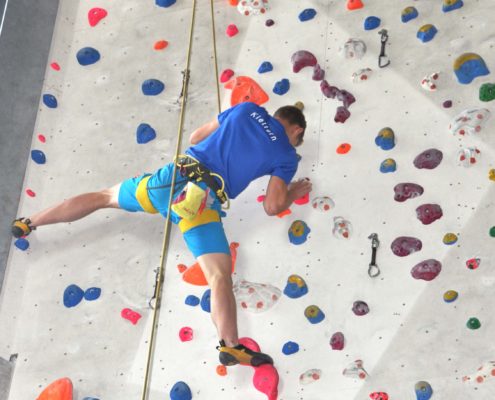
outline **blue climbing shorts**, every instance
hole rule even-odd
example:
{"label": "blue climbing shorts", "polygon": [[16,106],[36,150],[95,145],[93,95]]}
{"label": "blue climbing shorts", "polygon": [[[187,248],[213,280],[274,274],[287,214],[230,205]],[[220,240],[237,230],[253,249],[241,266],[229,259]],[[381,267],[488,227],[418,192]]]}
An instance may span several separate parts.
{"label": "blue climbing shorts", "polygon": [[[230,250],[221,219],[221,205],[216,196],[210,192],[206,208],[200,216],[191,221],[184,220],[172,211],[171,216],[171,221],[179,226],[183,234],[185,242],[195,258],[205,254],[216,253],[222,253],[230,255]],[[146,186],[149,201],[154,209],[165,217],[167,216],[170,188],[173,170],[173,162],[158,170],[153,174],[145,174],[125,180],[121,184],[118,199],[119,207],[130,212],[145,211],[137,198],[138,186],[143,179],[147,179]],[[177,172],[174,198],[178,195],[188,182]],[[202,181],[199,186],[206,190],[206,185]]]}

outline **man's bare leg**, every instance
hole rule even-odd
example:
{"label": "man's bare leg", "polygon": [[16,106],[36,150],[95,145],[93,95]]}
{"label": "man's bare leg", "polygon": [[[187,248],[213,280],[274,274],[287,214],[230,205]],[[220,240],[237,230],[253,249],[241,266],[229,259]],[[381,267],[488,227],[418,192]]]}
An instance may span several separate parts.
{"label": "man's bare leg", "polygon": [[219,338],[224,340],[227,346],[232,347],[237,346],[238,340],[236,305],[235,298],[233,293],[231,273],[232,263],[231,256],[223,253],[211,253],[198,257],[198,261],[200,265],[211,290],[211,314],[213,322],[216,326]]}
{"label": "man's bare leg", "polygon": [[63,222],[72,222],[80,219],[102,208],[119,208],[118,201],[118,196],[120,188],[120,183],[111,188],[96,192],[82,194],[66,200],[54,206],[37,213],[30,217],[31,226],[36,227]]}

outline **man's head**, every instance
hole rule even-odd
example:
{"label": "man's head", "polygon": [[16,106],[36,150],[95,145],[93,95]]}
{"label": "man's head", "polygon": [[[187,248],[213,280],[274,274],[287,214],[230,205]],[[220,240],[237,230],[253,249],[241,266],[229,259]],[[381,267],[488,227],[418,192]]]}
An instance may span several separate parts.
{"label": "man's head", "polygon": [[283,106],[274,113],[274,117],[284,126],[285,130],[291,144],[296,147],[302,144],[305,131],[306,127],[306,121],[304,115],[300,109],[294,106]]}

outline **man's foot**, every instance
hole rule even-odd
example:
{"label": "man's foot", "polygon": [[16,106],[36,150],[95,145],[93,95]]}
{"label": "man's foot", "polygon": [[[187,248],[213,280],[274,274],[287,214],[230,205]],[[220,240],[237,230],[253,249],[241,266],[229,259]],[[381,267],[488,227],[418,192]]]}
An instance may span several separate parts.
{"label": "man's foot", "polygon": [[11,231],[14,237],[18,238],[29,235],[31,231],[36,229],[35,227],[31,226],[31,222],[29,219],[25,218],[21,218],[14,220],[11,227]]}
{"label": "man's foot", "polygon": [[239,364],[246,365],[250,365],[254,367],[264,364],[273,364],[272,358],[268,355],[260,352],[256,352],[249,349],[243,345],[239,344],[234,347],[227,347],[224,341],[220,341],[220,346],[216,347],[220,352],[219,357],[220,363],[226,366],[231,366]]}

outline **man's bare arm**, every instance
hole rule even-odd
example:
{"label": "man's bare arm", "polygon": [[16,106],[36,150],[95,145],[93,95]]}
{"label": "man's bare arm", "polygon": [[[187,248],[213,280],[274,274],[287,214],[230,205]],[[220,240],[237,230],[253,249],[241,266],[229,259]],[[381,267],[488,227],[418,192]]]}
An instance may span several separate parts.
{"label": "man's bare arm", "polygon": [[206,138],[214,131],[219,127],[219,124],[217,119],[215,119],[201,126],[194,131],[192,133],[189,139],[190,143],[190,144],[194,145],[199,143]]}
{"label": "man's bare arm", "polygon": [[312,185],[310,181],[305,179],[293,182],[289,185],[286,184],[284,180],[276,176],[271,176],[267,189],[266,196],[263,202],[263,204],[265,211],[270,217],[278,214],[290,207],[291,204],[297,199],[305,195],[311,191]]}

